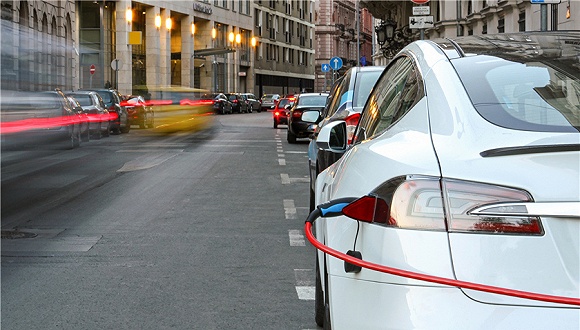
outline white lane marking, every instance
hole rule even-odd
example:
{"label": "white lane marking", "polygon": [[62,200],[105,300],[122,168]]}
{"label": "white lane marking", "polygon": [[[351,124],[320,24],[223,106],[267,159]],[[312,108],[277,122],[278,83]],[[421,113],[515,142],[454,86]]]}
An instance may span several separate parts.
{"label": "white lane marking", "polygon": [[286,160],[284,159],[278,159],[279,165],[281,166],[285,166],[286,164]]}
{"label": "white lane marking", "polygon": [[296,291],[300,300],[315,300],[315,287],[311,286],[296,286]]}
{"label": "white lane marking", "polygon": [[293,154],[306,154],[309,152],[305,151],[286,151],[286,153]]}
{"label": "white lane marking", "polygon": [[283,203],[285,211],[285,218],[288,219],[296,219],[296,213],[297,215],[296,207],[294,201],[294,200],[285,199],[284,201],[283,199]]}
{"label": "white lane marking", "polygon": [[284,154],[280,154],[279,152],[278,157],[283,158],[286,156]]}
{"label": "white lane marking", "polygon": [[289,239],[290,243],[290,246],[305,246],[305,240],[304,236],[300,230],[288,230]]}
{"label": "white lane marking", "polygon": [[315,300],[315,289],[314,282],[315,274],[313,269],[295,269],[296,291],[300,300]]}
{"label": "white lane marking", "polygon": [[288,174],[282,173],[280,174],[281,178],[282,184],[299,183],[309,183],[310,181],[308,177],[298,178],[290,178]]}
{"label": "white lane marking", "polygon": [[282,184],[290,184],[290,179],[288,174],[286,174],[282,173],[281,175],[280,173]]}

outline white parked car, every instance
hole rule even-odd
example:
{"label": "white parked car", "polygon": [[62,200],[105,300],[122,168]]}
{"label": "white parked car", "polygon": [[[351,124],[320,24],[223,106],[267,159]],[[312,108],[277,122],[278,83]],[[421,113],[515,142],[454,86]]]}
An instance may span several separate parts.
{"label": "white parked car", "polygon": [[315,189],[316,212],[322,213],[321,204],[347,197],[359,198],[342,211],[332,210],[337,216],[316,218],[313,228],[316,239],[331,248],[376,264],[443,278],[557,297],[553,302],[485,292],[412,279],[363,268],[349,267],[344,261],[319,251],[317,255],[316,321],[326,329],[505,329],[579,329],[580,320],[580,66],[580,32],[532,33],[473,36],[450,39],[415,41],[404,49],[391,61],[373,89],[362,113],[352,146],[347,147],[345,121],[335,121],[321,128],[317,140],[318,147],[333,152],[346,151],[342,157],[318,176]]}

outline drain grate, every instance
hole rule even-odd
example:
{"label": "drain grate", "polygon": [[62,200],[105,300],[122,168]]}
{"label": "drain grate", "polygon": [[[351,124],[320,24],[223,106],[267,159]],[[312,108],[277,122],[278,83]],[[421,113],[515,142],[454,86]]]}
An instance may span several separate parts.
{"label": "drain grate", "polygon": [[29,238],[33,238],[37,236],[37,234],[35,233],[28,232],[16,230],[2,230],[1,233],[1,239],[12,239]]}

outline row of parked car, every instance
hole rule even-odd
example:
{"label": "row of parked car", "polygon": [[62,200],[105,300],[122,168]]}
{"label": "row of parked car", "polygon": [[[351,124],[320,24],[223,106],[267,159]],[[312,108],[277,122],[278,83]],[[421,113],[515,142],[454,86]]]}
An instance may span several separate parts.
{"label": "row of parked car", "polygon": [[154,108],[140,95],[123,95],[114,89],[105,88],[99,89],[68,91],[56,90],[52,91],[36,92],[2,91],[2,136],[3,148],[49,143],[57,143],[68,149],[78,147],[81,143],[115,134],[128,133],[134,124],[142,128],[154,128]]}
{"label": "row of parked car", "polygon": [[254,110],[258,112],[262,112],[261,102],[254,94],[248,93],[206,93],[201,96],[201,100],[208,100],[213,102],[213,109],[216,114],[247,113],[252,113]]}
{"label": "row of parked car", "polygon": [[[578,328],[580,313],[580,191],[579,187],[580,161],[580,64],[578,31],[555,31],[473,36],[411,42],[384,67],[353,68],[336,82],[329,93],[299,94],[288,112],[288,143],[296,142],[296,138],[311,137],[308,153],[310,173],[310,213],[306,227],[317,241],[333,250],[319,250],[316,256],[315,316],[317,324],[325,329],[482,329],[513,329]],[[346,261],[359,259],[365,268]]]}

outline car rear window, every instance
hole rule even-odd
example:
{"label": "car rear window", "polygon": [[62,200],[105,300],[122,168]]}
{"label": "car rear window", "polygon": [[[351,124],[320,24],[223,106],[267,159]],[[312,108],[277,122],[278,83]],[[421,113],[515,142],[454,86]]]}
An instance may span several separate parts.
{"label": "car rear window", "polygon": [[572,63],[567,63],[561,60],[555,61],[547,59],[533,59],[529,62],[522,62],[494,56],[481,55],[479,56],[470,56],[453,60],[452,62],[475,108],[482,117],[494,124],[506,128],[529,131],[552,132],[580,132],[580,83],[577,70]]}
{"label": "car rear window", "polygon": [[327,96],[325,95],[318,95],[314,96],[302,96],[300,97],[298,102],[300,106],[311,106],[324,107],[326,103]]}

